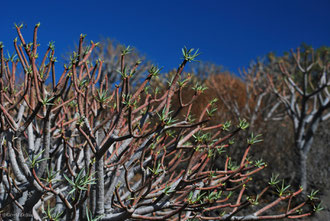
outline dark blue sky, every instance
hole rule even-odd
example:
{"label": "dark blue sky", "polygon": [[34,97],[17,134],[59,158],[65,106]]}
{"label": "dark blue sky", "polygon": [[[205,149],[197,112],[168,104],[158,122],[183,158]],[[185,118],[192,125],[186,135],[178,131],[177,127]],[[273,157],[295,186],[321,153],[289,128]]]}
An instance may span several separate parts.
{"label": "dark blue sky", "polygon": [[81,33],[87,34],[87,39],[97,41],[103,36],[113,38],[126,45],[132,45],[154,62],[168,70],[177,67],[181,60],[181,50],[183,46],[199,48],[202,53],[200,60],[209,61],[219,64],[236,73],[238,68],[248,65],[250,61],[273,51],[278,55],[305,42],[315,47],[326,45],[330,46],[330,0],[316,0],[312,1],[300,0],[198,0],[183,1],[177,0],[158,1],[154,0],[90,1],[64,1],[60,0],[46,1],[10,1],[6,0],[1,2],[0,27],[0,39],[5,45],[7,50],[12,50],[12,40],[17,36],[13,24],[23,22],[28,26],[22,30],[27,40],[32,41],[33,26],[40,21],[39,41],[45,50],[49,41],[55,41],[56,49],[56,55],[59,59],[63,54],[72,50],[77,42]]}

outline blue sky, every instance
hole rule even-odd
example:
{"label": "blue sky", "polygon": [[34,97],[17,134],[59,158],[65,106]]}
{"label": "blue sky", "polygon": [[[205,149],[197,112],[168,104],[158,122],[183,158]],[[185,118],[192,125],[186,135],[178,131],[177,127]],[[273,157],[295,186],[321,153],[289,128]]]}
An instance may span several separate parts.
{"label": "blue sky", "polygon": [[60,0],[54,1],[6,1],[1,2],[2,11],[0,15],[0,39],[6,46],[5,50],[13,50],[12,41],[16,36],[14,23],[25,23],[26,27],[22,29],[26,39],[31,42],[34,24],[41,22],[38,38],[42,48],[46,49],[49,41],[55,41],[56,48],[55,52],[60,61],[63,54],[73,50],[74,46],[78,42],[80,33],[87,34],[87,40],[98,41],[102,36],[115,39],[124,44],[134,46],[156,64],[167,70],[177,67],[181,60],[181,50],[183,46],[199,48],[202,53],[198,59],[222,65],[229,70],[237,73],[237,69],[248,65],[250,61],[273,51],[278,55],[305,42],[315,47],[325,45],[330,46],[330,0],[316,0],[312,1],[298,0],[194,0],[187,1],[177,0],[158,1],[154,0],[88,1],[64,1]]}

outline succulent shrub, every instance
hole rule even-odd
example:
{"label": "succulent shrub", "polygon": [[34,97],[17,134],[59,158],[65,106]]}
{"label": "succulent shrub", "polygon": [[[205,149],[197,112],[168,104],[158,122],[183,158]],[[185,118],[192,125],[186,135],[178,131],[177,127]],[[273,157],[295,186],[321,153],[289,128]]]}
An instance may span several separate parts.
{"label": "succulent shrub", "polygon": [[[261,141],[260,135],[251,135],[247,140],[243,155],[237,160],[225,155],[228,148],[235,148],[233,138],[238,132],[248,127],[247,121],[240,119],[238,124],[212,122],[212,117],[216,111],[215,100],[211,100],[194,120],[191,116],[191,110],[198,96],[206,88],[195,84],[196,95],[187,101],[180,89],[185,85],[181,75],[186,65],[195,60],[198,55],[198,50],[183,48],[183,61],[169,82],[167,89],[160,94],[148,87],[160,71],[158,67],[151,67],[142,82],[133,91],[131,79],[140,65],[126,66],[125,61],[126,51],[122,52],[120,70],[121,82],[112,89],[107,83],[100,83],[103,60],[90,61],[89,58],[97,43],[91,42],[89,46],[83,46],[84,35],[80,36],[78,51],[74,52],[57,82],[55,70],[54,44],[50,44],[43,57],[37,55],[38,44],[37,39],[38,23],[34,30],[32,43],[27,43],[21,32],[21,26],[16,26],[20,44],[15,38],[14,42],[17,58],[13,59],[4,56],[2,44],[0,48],[1,67],[0,82],[0,133],[1,149],[0,199],[1,215],[3,219],[26,220],[215,220],[245,220],[295,218],[307,216],[321,209],[314,191],[306,200],[296,202],[295,197],[301,193],[302,189],[294,190],[274,176],[259,193],[251,194],[248,190],[253,184],[252,176],[262,170],[267,165],[259,160],[254,160],[248,155],[254,144]],[[15,77],[19,64],[24,72],[23,84],[18,84]],[[266,193],[273,195],[273,201],[262,200]],[[179,104],[175,109],[172,103],[177,98]],[[286,209],[277,211],[271,210],[276,206]],[[220,155],[225,157],[224,161],[218,162]],[[222,165],[215,167],[215,163]]]}

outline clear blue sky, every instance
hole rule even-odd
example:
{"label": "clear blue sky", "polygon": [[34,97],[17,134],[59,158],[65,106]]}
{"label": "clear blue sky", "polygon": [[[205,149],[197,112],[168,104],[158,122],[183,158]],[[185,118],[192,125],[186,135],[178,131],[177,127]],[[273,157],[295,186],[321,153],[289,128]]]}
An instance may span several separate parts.
{"label": "clear blue sky", "polygon": [[101,36],[113,38],[126,45],[132,45],[154,62],[168,70],[177,67],[181,60],[181,50],[183,46],[199,48],[202,53],[200,60],[209,61],[219,64],[236,73],[238,68],[248,65],[251,60],[273,51],[278,55],[305,42],[315,47],[325,45],[330,46],[330,0],[316,0],[312,1],[300,0],[195,0],[185,1],[175,0],[159,1],[155,0],[87,1],[54,0],[32,1],[6,0],[1,2],[0,27],[0,39],[6,46],[5,50],[12,50],[12,40],[17,36],[13,24],[23,22],[28,26],[22,30],[27,39],[32,41],[33,26],[40,21],[39,41],[45,50],[49,41],[55,41],[56,49],[56,56],[60,59],[63,54],[73,49],[78,40],[81,33],[87,34],[87,40],[98,41]]}

